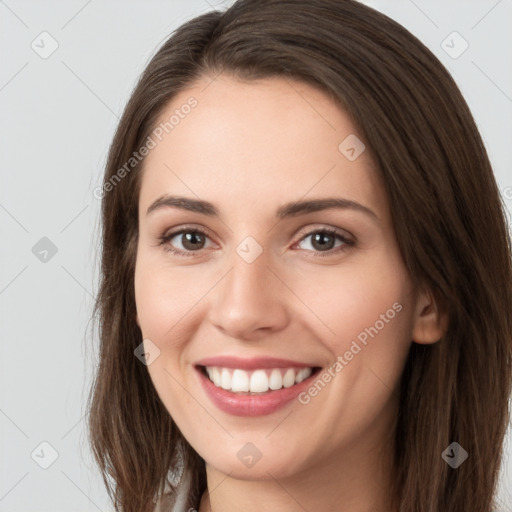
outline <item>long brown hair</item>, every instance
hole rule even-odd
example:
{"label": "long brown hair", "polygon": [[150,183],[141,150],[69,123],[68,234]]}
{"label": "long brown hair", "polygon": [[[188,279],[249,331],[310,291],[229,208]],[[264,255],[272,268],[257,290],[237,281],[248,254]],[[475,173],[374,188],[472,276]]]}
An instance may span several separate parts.
{"label": "long brown hair", "polygon": [[[397,509],[401,512],[490,512],[497,486],[504,439],[509,419],[509,399],[512,389],[512,278],[511,247],[504,207],[485,148],[470,111],[452,77],[433,54],[402,26],[375,10],[351,0],[239,0],[224,12],[213,11],[186,22],[165,42],[146,67],[126,106],[110,148],[102,193],[102,235],[100,288],[95,306],[99,328],[99,365],[88,401],[90,444],[117,512],[149,512],[170,473],[179,463],[179,455],[193,479],[187,506],[196,508],[206,485],[204,461],[186,441],[158,397],[146,367],[133,355],[143,336],[135,321],[134,272],[138,234],[138,200],[142,160],[131,167],[125,167],[155,127],[156,120],[173,97],[201,76],[223,72],[247,80],[276,76],[300,80],[321,88],[351,116],[371,153],[383,180],[402,257],[415,285],[432,290],[440,310],[448,315],[449,325],[445,337],[433,345],[412,344],[403,374],[396,434],[396,483]],[[453,442],[459,443],[470,456],[455,470],[440,455]]]}

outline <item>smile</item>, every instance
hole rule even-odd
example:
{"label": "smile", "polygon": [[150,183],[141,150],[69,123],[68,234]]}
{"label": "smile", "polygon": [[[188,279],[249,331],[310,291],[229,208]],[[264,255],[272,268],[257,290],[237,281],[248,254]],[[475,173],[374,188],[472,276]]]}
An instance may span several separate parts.
{"label": "smile", "polygon": [[261,357],[249,359],[231,356],[218,356],[204,359],[195,363],[194,367],[200,386],[208,398],[218,409],[230,415],[252,417],[269,415],[293,403],[301,393],[310,386],[312,381],[321,370],[322,366],[315,366],[307,363],[271,357]]}
{"label": "smile", "polygon": [[203,372],[210,380],[217,387],[233,393],[254,394],[265,393],[291,387],[300,383],[312,375],[315,368],[276,368],[258,369],[251,371],[213,366],[202,367]]}

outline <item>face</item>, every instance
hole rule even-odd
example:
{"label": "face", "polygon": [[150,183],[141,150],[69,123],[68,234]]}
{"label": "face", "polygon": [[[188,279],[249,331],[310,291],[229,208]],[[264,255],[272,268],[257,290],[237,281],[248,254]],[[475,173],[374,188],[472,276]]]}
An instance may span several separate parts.
{"label": "face", "polygon": [[[382,183],[374,170],[368,147],[364,151],[350,118],[322,92],[311,86],[278,78],[244,82],[222,75],[213,80],[207,76],[175,97],[161,117],[162,123],[177,115],[167,134],[152,137],[156,144],[145,159],[139,199],[139,236],[135,275],[136,318],[152,360],[147,368],[159,396],[184,436],[209,466],[243,480],[290,476],[361,454],[383,444],[397,411],[396,391],[412,339],[415,322],[416,298],[399,252]],[[314,203],[300,207],[303,202],[337,200],[337,206]],[[198,208],[196,200],[210,203]]]}

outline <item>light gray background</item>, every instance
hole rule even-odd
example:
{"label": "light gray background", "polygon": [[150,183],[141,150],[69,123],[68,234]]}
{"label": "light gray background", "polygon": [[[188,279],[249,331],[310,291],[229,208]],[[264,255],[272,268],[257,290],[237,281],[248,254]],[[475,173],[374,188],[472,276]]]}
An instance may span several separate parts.
{"label": "light gray background", "polygon": [[[86,331],[97,286],[97,246],[99,201],[91,193],[100,183],[106,155],[116,124],[136,79],[163,40],[184,21],[223,3],[211,0],[121,1],[80,0],[47,2],[0,0],[0,38],[3,51],[0,56],[1,153],[0,224],[1,228],[0,259],[0,330],[2,353],[0,360],[0,511],[112,511],[86,442],[84,406],[95,362],[91,330]],[[473,1],[377,0],[365,2],[397,20],[428,45],[453,74],[472,110],[482,134],[509,210],[512,206],[512,0]],[[503,510],[512,511],[512,476],[511,435],[509,429],[500,492]],[[45,236],[57,249],[56,255],[31,250]],[[447,54],[442,45],[454,55],[462,49],[463,40],[451,35],[456,30],[470,47],[456,59]],[[39,55],[51,49],[52,38],[59,44],[55,52],[45,59]],[[39,467],[52,461],[53,449],[59,456],[46,470]],[[39,36],[45,30],[52,36]]]}

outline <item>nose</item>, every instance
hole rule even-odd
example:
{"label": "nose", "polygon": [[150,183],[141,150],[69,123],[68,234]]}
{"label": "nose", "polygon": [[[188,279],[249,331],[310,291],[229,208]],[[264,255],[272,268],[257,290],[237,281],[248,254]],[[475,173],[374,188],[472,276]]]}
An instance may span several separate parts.
{"label": "nose", "polygon": [[209,313],[209,321],[225,335],[233,338],[247,340],[255,340],[285,328],[289,320],[289,313],[286,303],[292,294],[283,283],[285,276],[280,276],[278,270],[272,267],[265,251],[250,264],[235,252],[234,256],[230,261],[231,267],[217,285],[213,291]]}

